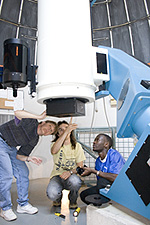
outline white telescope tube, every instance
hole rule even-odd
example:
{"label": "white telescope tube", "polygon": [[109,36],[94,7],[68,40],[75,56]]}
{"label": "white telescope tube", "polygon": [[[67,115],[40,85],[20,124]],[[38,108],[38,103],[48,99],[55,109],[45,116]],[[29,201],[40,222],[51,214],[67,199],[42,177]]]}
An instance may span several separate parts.
{"label": "white telescope tube", "polygon": [[74,97],[84,99],[90,102],[95,101],[95,90],[96,88],[93,80],[92,57],[91,50],[92,49],[91,36],[90,6],[89,0],[38,0],[38,76],[37,97],[38,103],[43,103],[43,101],[48,99],[67,98]]}

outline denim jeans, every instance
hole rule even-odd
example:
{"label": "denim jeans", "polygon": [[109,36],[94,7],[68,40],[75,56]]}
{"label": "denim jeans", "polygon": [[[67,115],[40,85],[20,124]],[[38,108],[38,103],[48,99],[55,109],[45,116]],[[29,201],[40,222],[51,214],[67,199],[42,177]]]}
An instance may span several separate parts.
{"label": "denim jeans", "polygon": [[54,201],[60,202],[62,197],[62,191],[63,189],[70,190],[69,196],[70,204],[72,204],[76,203],[78,195],[78,192],[81,186],[82,182],[80,178],[75,174],[73,174],[66,180],[65,180],[59,177],[61,176],[54,176],[50,181],[47,188],[47,194],[48,198]]}
{"label": "denim jeans", "polygon": [[12,207],[11,198],[11,194],[10,192],[13,178],[13,174],[16,179],[18,197],[17,201],[20,206],[24,206],[24,205],[28,204],[28,191],[29,181],[28,177],[29,175],[29,171],[25,163],[25,162],[16,159],[17,151],[18,150],[14,147],[10,147],[1,137],[0,140],[0,206],[3,210],[7,210],[11,208]]}

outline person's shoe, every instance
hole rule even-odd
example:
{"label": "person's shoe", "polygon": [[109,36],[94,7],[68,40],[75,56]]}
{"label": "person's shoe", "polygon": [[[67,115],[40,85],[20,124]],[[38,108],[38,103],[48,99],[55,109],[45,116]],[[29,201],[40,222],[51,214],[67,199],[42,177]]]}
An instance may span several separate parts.
{"label": "person's shoe", "polygon": [[69,207],[71,209],[76,209],[78,207],[77,203],[72,203],[74,204],[70,204]]}
{"label": "person's shoe", "polygon": [[23,206],[18,205],[17,208],[17,212],[20,213],[34,214],[38,212],[38,209],[37,208],[32,206],[32,205],[28,203],[27,205]]}
{"label": "person's shoe", "polygon": [[61,206],[61,202],[59,202],[53,201],[53,206],[56,207],[60,207]]}
{"label": "person's shoe", "polygon": [[17,219],[17,218],[16,214],[12,211],[12,209],[7,210],[5,211],[1,209],[0,217],[1,216],[2,217],[7,221],[13,221]]}

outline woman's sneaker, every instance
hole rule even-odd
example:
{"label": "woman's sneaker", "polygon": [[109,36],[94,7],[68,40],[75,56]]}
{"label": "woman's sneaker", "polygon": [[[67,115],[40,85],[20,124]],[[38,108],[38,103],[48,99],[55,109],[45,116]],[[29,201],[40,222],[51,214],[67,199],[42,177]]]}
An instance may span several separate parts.
{"label": "woman's sneaker", "polygon": [[17,219],[17,218],[16,214],[12,211],[12,209],[7,210],[5,211],[1,209],[0,217],[1,216],[2,217],[7,221],[12,221]]}
{"label": "woman's sneaker", "polygon": [[69,208],[72,209],[76,209],[78,207],[77,203],[73,203],[69,205]]}
{"label": "woman's sneaker", "polygon": [[61,202],[53,201],[53,206],[56,207],[60,207],[61,206]]}
{"label": "woman's sneaker", "polygon": [[37,208],[32,206],[32,205],[28,203],[27,205],[23,206],[18,205],[17,208],[17,212],[20,213],[34,214],[38,212],[38,209]]}

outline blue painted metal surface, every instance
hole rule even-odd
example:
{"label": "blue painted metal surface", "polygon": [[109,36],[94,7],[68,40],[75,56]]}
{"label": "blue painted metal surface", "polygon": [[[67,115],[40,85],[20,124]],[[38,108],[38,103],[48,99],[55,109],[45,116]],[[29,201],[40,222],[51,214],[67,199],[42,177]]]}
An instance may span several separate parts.
{"label": "blue painted metal surface", "polygon": [[[135,133],[139,138],[142,133],[150,121],[150,90],[145,88],[140,84],[142,80],[150,80],[150,67],[141,62],[137,60],[133,57],[118,49],[100,46],[100,47],[108,49],[109,70],[110,74],[110,80],[106,84],[106,91],[109,91],[112,96],[116,99],[118,105],[121,96],[123,92],[124,84],[128,81],[128,90],[124,98],[123,104],[119,110],[117,110],[117,137],[132,137]],[[139,112],[146,115],[139,124],[139,129],[137,126],[137,120]]]}
{"label": "blue painted metal surface", "polygon": [[104,91],[106,90],[98,92],[95,94],[95,96],[96,100],[100,98],[101,98],[105,97],[109,95],[109,91]]}
{"label": "blue painted metal surface", "polygon": [[[106,82],[106,90],[116,99],[117,103],[117,137],[131,137],[135,134],[139,140],[130,156],[128,160],[114,182],[109,191],[104,189],[99,190],[101,194],[119,203],[145,217],[150,219],[150,203],[146,206],[136,190],[132,183],[129,179],[126,173],[130,165],[133,161],[137,155],[141,147],[150,133],[150,89],[143,86],[141,83],[141,80],[150,81],[150,67],[141,62],[137,60],[133,57],[118,49],[101,46],[98,47],[108,49],[108,58],[110,77],[110,81]],[[103,93],[99,92],[100,93],[96,93],[96,98],[104,97]],[[150,167],[149,169],[149,180],[150,178]],[[150,186],[149,189],[150,192]]]}
{"label": "blue painted metal surface", "polygon": [[91,4],[91,8],[93,5],[96,1],[97,0],[93,0],[90,4]]}
{"label": "blue painted metal surface", "polygon": [[[126,172],[129,167],[131,163],[137,155],[137,154],[139,150],[143,144],[148,135],[150,135],[150,126],[148,125],[143,133],[140,138],[134,149],[131,154],[126,163],[112,185],[109,191],[108,191],[104,189],[100,189],[100,194],[101,194],[111,199],[124,206],[141,215],[149,219],[150,219],[150,203],[146,206],[143,201],[134,187],[126,174]],[[148,187],[149,189],[150,191],[150,187]]]}

